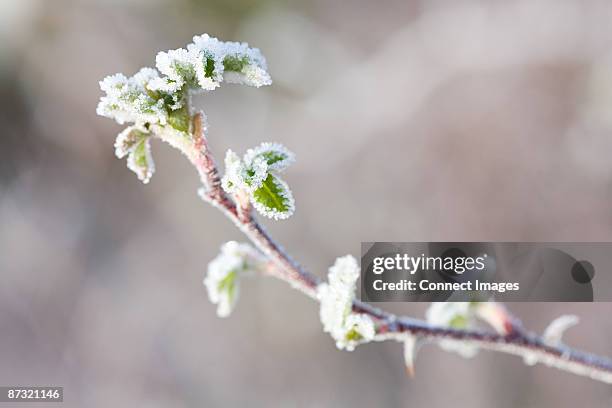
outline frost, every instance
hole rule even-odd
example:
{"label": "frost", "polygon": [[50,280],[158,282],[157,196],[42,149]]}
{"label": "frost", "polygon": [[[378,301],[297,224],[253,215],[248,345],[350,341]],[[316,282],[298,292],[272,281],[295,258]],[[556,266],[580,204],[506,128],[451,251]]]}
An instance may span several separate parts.
{"label": "frost", "polygon": [[271,171],[281,172],[287,168],[296,160],[294,154],[281,144],[277,143],[269,143],[265,142],[255,148],[249,149],[244,156],[244,162],[249,166],[254,160],[261,159],[265,160],[268,167]]}
{"label": "frost", "polygon": [[184,106],[185,93],[191,91],[210,91],[216,89],[224,81],[258,87],[272,84],[264,57],[258,49],[249,47],[247,43],[224,42],[205,34],[193,37],[193,42],[185,48],[159,52],[156,57],[156,70],[152,68],[144,68],[132,77],[128,78],[122,74],[117,74],[106,77],[99,85],[106,94],[101,99],[97,109],[99,115],[114,119],[119,123],[134,123],[138,124],[153,123],[166,124],[168,112],[178,110]]}
{"label": "frost", "polygon": [[[426,312],[426,318],[429,323],[436,326],[445,327],[449,327],[457,329],[468,329],[474,326],[475,320],[474,310],[475,304],[468,302],[433,302]],[[455,352],[466,358],[472,357],[476,355],[478,351],[478,347],[472,344],[468,344],[460,341],[443,339],[438,342],[440,347],[447,351]]]}
{"label": "frost", "polygon": [[271,78],[268,73],[265,59],[258,49],[249,47],[247,43],[225,42],[219,40],[206,34],[193,37],[193,42],[186,47],[159,53],[156,58],[156,67],[163,76],[152,81],[148,84],[149,89],[167,92],[171,94],[186,89],[193,91],[211,91],[220,86],[222,82],[235,83],[258,87],[272,84]]}
{"label": "frost", "polygon": [[173,93],[181,90],[185,86],[191,89],[199,89],[207,91],[216,89],[219,86],[222,79],[222,61],[217,54],[210,52],[204,52],[193,47],[189,47],[187,50],[181,49],[172,50],[165,52],[159,52],[156,57],[156,67],[165,77],[159,78],[148,86],[152,90],[159,90]]}
{"label": "frost", "polygon": [[225,191],[231,194],[236,194],[241,191],[248,193],[250,201],[257,211],[268,218],[277,219],[285,219],[292,215],[295,210],[295,201],[287,183],[280,179],[276,173],[283,170],[294,161],[294,155],[282,145],[275,143],[264,143],[253,149],[249,149],[242,159],[231,150],[227,151],[225,159],[225,174],[222,180],[222,186]]}
{"label": "frost", "polygon": [[225,165],[226,171],[222,181],[222,186],[227,193],[235,193],[240,190],[244,190],[250,193],[260,188],[268,174],[268,167],[263,159],[259,159],[255,160],[248,165],[235,153],[231,150],[227,150],[225,158]]}
{"label": "frost", "polygon": [[[104,94],[101,98],[96,111],[99,115],[113,119],[120,124],[131,123],[136,125],[125,129],[116,140],[115,153],[120,158],[128,156],[128,167],[135,172],[144,183],[148,182],[154,170],[148,138],[141,137],[154,125],[160,125],[162,134],[167,126],[185,133],[189,132],[190,115],[188,106],[189,92],[215,90],[224,80],[258,87],[271,84],[264,57],[258,49],[249,47],[247,43],[224,42],[204,34],[193,38],[193,42],[186,47],[157,53],[156,68],[143,68],[130,78],[122,74],[109,75],[99,83]],[[279,171],[290,163],[289,152],[275,144],[281,154],[288,155],[270,167],[264,157],[250,157],[247,165],[235,162],[224,179],[224,188],[228,191],[241,188],[252,194],[263,186],[271,171]],[[293,211],[293,198],[285,183],[279,179],[270,179],[267,188],[276,191],[265,196],[274,200],[260,200],[256,207],[264,214],[273,218],[287,218]]]}
{"label": "frost", "polygon": [[421,345],[422,342],[417,336],[409,335],[405,337],[403,351],[404,358],[406,371],[410,377],[414,377],[415,371],[415,364],[416,356]]}
{"label": "frost", "polygon": [[[156,68],[143,68],[130,78],[120,74],[111,75],[100,81],[100,88],[105,94],[100,99],[97,109],[99,115],[113,119],[120,124],[133,123],[136,129],[146,132],[154,126],[157,130],[153,135],[161,137],[170,127],[188,135],[191,118],[189,102],[191,93],[215,90],[223,81],[258,87],[272,83],[264,57],[258,49],[249,47],[247,43],[224,42],[204,34],[193,38],[193,42],[184,48],[159,52],[156,57]],[[154,170],[148,141],[141,143],[134,140],[136,134],[133,128],[128,128],[116,142],[116,156],[121,157],[128,155],[128,167],[137,173],[140,179],[147,182]],[[240,177],[234,177],[234,181],[241,180],[245,183],[240,187],[252,193],[261,187],[271,171],[280,171],[281,167],[288,165],[288,161],[268,168],[265,159],[253,158],[242,170]],[[268,208],[264,213],[274,218],[287,218],[293,211],[291,194],[282,181],[273,180],[269,186],[278,188],[280,200],[276,201],[276,209]],[[138,144],[138,155],[130,153],[133,144]],[[227,179],[225,185],[230,189],[231,180]]]}
{"label": "frost", "polygon": [[209,53],[216,56],[217,60],[221,60],[222,62],[219,72],[223,73],[223,80],[229,83],[234,83],[257,87],[268,85],[272,83],[271,77],[267,71],[267,65],[265,59],[258,48],[250,48],[247,43],[241,42],[223,42],[204,33],[203,35],[193,37],[193,44],[188,45],[188,49],[194,49],[204,53]]}
{"label": "frost", "polygon": [[141,128],[137,126],[130,126],[125,129],[117,136],[114,147],[115,147],[115,153],[116,157],[121,159],[128,155],[129,151],[135,146],[138,141],[142,140],[142,138],[147,137],[149,132],[144,128]]}
{"label": "frost", "polygon": [[229,83],[241,84],[250,86],[259,87],[269,85],[272,83],[271,77],[264,68],[252,65],[248,65],[239,72],[226,71],[224,77],[225,81]]}
{"label": "frost", "polygon": [[206,277],[203,282],[207,290],[209,298],[212,303],[217,305],[217,315],[220,317],[227,317],[233,311],[239,295],[239,289],[240,275],[250,272],[254,272],[262,268],[265,262],[265,258],[251,246],[247,244],[231,241],[224,244],[219,255],[209,263]]}
{"label": "frost", "polygon": [[120,133],[117,137],[115,143],[115,153],[118,158],[122,158],[127,156],[127,167],[137,174],[138,178],[145,184],[149,182],[155,170],[154,164],[150,149],[150,134],[147,129],[136,126],[130,126]]}
{"label": "frost", "polygon": [[334,265],[329,269],[328,283],[320,284],[317,291],[317,296],[320,302],[320,318],[323,325],[323,330],[331,335],[336,341],[336,346],[340,349],[353,350],[357,344],[370,341],[374,338],[375,332],[374,322],[368,315],[352,313],[352,304],[355,296],[356,282],[359,277],[359,267],[354,257],[348,255],[337,259]]}
{"label": "frost", "polygon": [[150,138],[144,137],[128,152],[127,167],[137,175],[139,180],[146,184],[149,182],[155,170],[155,167],[151,153],[150,146]]}
{"label": "frost", "polygon": [[529,352],[528,350],[523,356],[523,360],[525,364],[529,366],[533,366],[537,364],[539,362],[540,358],[538,354],[534,352]]}
{"label": "frost", "polygon": [[167,121],[167,113],[164,106],[164,100],[155,98],[147,93],[145,84],[157,77],[157,72],[150,68],[144,68],[132,77],[128,78],[122,74],[117,74],[108,76],[100,82],[100,88],[107,94],[101,98],[97,108],[97,114],[106,117],[113,119],[120,124],[129,123],[135,123],[140,126],[149,123],[158,123],[164,125]]}
{"label": "frost", "polygon": [[225,166],[225,174],[222,179],[222,188],[227,192],[231,194],[235,193],[243,187],[242,175],[245,167],[242,161],[238,155],[229,148],[226,153],[224,162]]}

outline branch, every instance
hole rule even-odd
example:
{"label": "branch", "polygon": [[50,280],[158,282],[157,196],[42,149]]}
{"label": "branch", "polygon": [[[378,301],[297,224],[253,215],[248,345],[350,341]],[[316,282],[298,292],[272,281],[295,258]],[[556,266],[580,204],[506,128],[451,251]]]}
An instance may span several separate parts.
{"label": "branch", "polygon": [[[536,362],[568,372],[612,384],[612,361],[604,357],[579,351],[562,345],[554,346],[548,344],[540,337],[524,330],[514,317],[508,334],[503,335],[490,332],[470,330],[462,330],[432,326],[421,320],[398,316],[381,310],[356,299],[353,303],[353,312],[369,315],[376,322],[376,341],[393,340],[404,341],[409,337],[433,341],[446,340],[477,345],[481,348],[523,357],[527,361]],[[238,205],[231,199],[221,187],[220,179],[215,162],[208,148],[204,130],[202,113],[195,113],[193,120],[193,133],[194,143],[191,145],[170,140],[163,133],[158,136],[181,150],[197,169],[204,187],[199,191],[200,196],[225,214],[274,265],[268,269],[268,274],[284,281],[313,299],[317,299],[316,294],[317,288],[321,281],[318,277],[307,271],[291,258],[283,248],[271,238],[254,217],[250,207]]]}

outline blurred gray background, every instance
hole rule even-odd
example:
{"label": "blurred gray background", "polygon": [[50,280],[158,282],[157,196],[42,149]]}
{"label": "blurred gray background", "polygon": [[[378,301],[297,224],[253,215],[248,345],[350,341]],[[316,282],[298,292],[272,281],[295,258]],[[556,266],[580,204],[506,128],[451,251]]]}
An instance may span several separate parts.
{"label": "blurred gray background", "polygon": [[[369,344],[352,353],[337,351],[330,337],[322,333],[316,305],[280,282],[267,278],[246,280],[236,313],[227,320],[217,319],[201,282],[207,265],[225,240],[243,238],[228,221],[196,198],[197,177],[184,158],[162,144],[153,145],[158,171],[146,187],[113,154],[113,140],[122,127],[95,115],[100,79],[114,72],[134,73],[140,66],[153,65],[156,51],[181,47],[204,31],[225,40],[246,40],[266,55],[275,84],[261,89],[225,86],[196,100],[209,116],[211,145],[220,156],[228,147],[240,152],[261,141],[280,141],[297,153],[298,161],[285,175],[297,198],[297,212],[290,220],[265,224],[304,266],[322,276],[337,255],[359,254],[360,241],[490,240],[515,241],[612,240],[612,4],[607,1],[381,1],[127,0],[2,0],[0,8],[0,385],[64,385],[66,407],[204,407],[221,406],[324,407],[328,406],[611,407],[611,386],[539,366],[530,369],[517,358],[483,352],[470,362],[427,345],[418,356],[415,379],[405,377],[400,344]],[[578,313],[583,322],[567,334],[568,344],[612,356],[612,306],[600,304],[511,304],[528,327],[541,332],[550,320],[563,313]],[[394,304],[392,310],[421,317],[427,305]]]}

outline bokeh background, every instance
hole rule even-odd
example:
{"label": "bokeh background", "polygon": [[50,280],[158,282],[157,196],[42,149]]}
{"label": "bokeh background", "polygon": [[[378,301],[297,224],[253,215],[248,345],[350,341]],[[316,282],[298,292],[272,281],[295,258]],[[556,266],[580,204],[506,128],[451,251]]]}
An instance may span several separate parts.
{"label": "bokeh background", "polygon": [[[330,337],[322,333],[316,305],[275,279],[246,279],[239,304],[231,319],[218,319],[201,283],[207,264],[225,240],[242,238],[232,225],[196,197],[197,177],[184,159],[166,146],[153,145],[158,171],[146,187],[113,154],[113,140],[122,127],[95,115],[101,77],[116,72],[133,73],[142,66],[153,65],[156,51],[182,47],[193,35],[206,32],[227,40],[245,40],[263,50],[276,83],[263,89],[225,86],[196,100],[209,116],[211,147],[220,155],[229,147],[240,152],[261,141],[280,141],[297,153],[298,162],[285,174],[297,199],[297,213],[289,220],[265,225],[301,263],[322,277],[337,255],[359,254],[360,241],[490,240],[607,241],[612,240],[612,4],[607,1],[425,1],[129,0],[3,0],[0,4],[0,385],[64,385],[66,407],[205,407],[222,406],[311,407],[328,406],[611,407],[611,386],[539,366],[530,369],[517,358],[483,352],[470,362],[427,345],[418,356],[416,379],[405,377],[400,344],[369,344],[352,353],[337,351]],[[557,315],[574,312],[583,318],[580,326],[567,333],[568,344],[612,356],[612,305],[598,304],[511,304],[529,328],[540,331]],[[421,317],[427,305],[394,304],[392,310]]]}

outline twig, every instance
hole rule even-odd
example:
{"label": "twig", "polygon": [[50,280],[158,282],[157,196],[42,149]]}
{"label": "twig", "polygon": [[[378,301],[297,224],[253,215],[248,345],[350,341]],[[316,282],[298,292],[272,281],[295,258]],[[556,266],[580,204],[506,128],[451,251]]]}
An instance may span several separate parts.
{"label": "twig", "polygon": [[[514,324],[509,333],[505,335],[489,332],[435,327],[416,319],[398,316],[381,310],[356,299],[353,304],[353,312],[367,314],[377,323],[377,335],[375,340],[382,341],[392,339],[401,341],[408,336],[415,336],[424,340],[447,340],[474,344],[484,349],[520,356],[527,361],[537,362],[569,372],[612,384],[612,361],[604,357],[582,352],[565,346],[548,346],[541,337],[523,330],[519,324]],[[240,208],[225,192],[221,187],[220,178],[213,157],[208,149],[202,123],[203,117],[201,113],[195,113],[193,121],[193,133],[194,141],[191,151],[183,151],[197,169],[204,187],[199,193],[203,199],[219,209],[246,235],[253,244],[273,262],[276,267],[269,270],[269,274],[286,282],[315,300],[317,287],[321,281],[318,277],[307,271],[291,258],[283,248],[272,239],[254,217],[250,208]]]}

